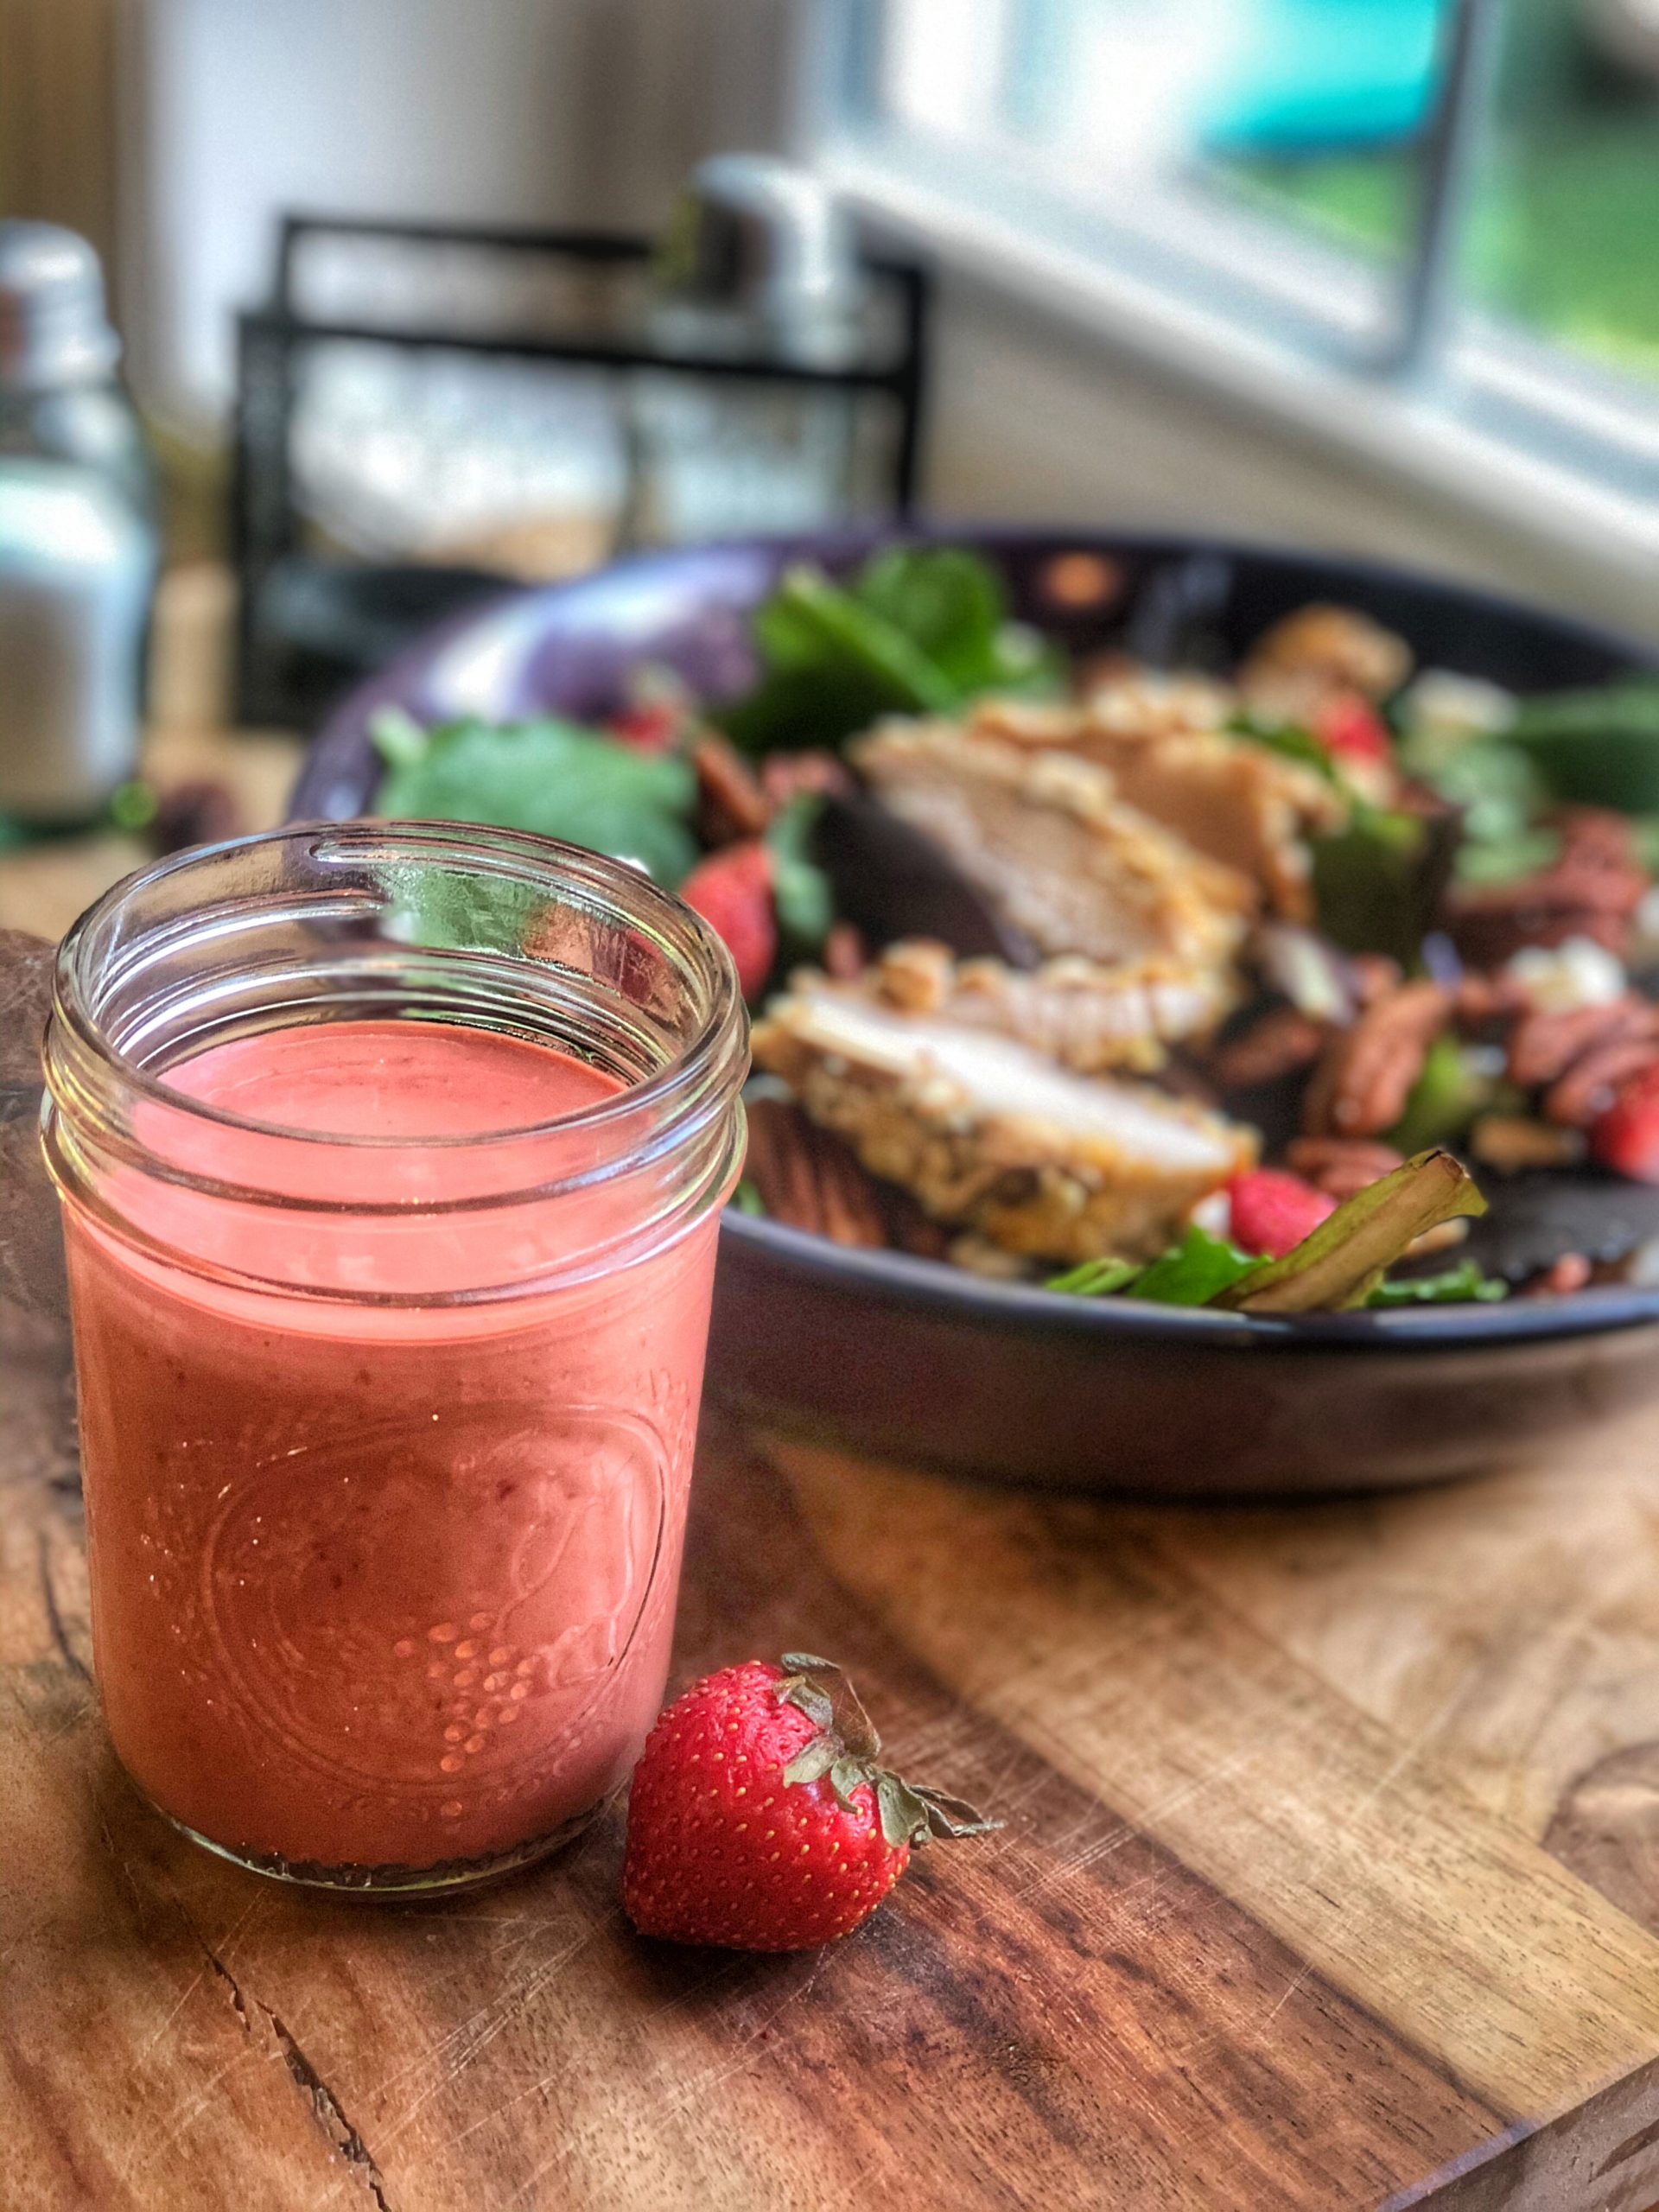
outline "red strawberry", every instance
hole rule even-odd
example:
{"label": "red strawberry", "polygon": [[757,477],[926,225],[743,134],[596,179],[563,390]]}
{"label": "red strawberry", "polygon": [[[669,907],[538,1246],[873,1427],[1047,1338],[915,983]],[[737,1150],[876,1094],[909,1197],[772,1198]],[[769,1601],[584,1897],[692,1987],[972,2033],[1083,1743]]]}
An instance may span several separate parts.
{"label": "red strawberry", "polygon": [[1230,1231],[1232,1240],[1243,1251],[1273,1258],[1284,1257],[1335,1210],[1336,1200],[1294,1173],[1281,1170],[1255,1169],[1236,1177],[1227,1185],[1231,1208]]}
{"label": "red strawberry", "polygon": [[608,735],[635,750],[654,753],[667,752],[674,748],[685,728],[688,717],[685,707],[670,700],[640,702],[611,718],[605,726]]}
{"label": "red strawberry", "polygon": [[632,1777],[622,1895],[628,1915],[641,1934],[684,1942],[767,1952],[811,1948],[849,1933],[874,1910],[906,1868],[912,1842],[981,1832],[992,1826],[957,1799],[906,1784],[876,1763],[880,1743],[840,1668],[806,1655],[785,1655],[782,1669],[758,1661],[728,1668],[697,1681],[659,1716]]}
{"label": "red strawberry", "polygon": [[1331,753],[1341,758],[1388,764],[1393,758],[1392,738],[1386,721],[1371,702],[1357,693],[1337,693],[1321,709],[1315,718],[1314,734]]}
{"label": "red strawberry", "polygon": [[1589,1129],[1589,1147],[1592,1157],[1603,1166],[1630,1179],[1659,1184],[1659,1068],[1647,1068],[1627,1080]]}
{"label": "red strawberry", "polygon": [[704,859],[690,873],[681,887],[680,896],[710,923],[732,951],[745,999],[753,998],[763,988],[778,955],[779,938],[772,889],[772,861],[763,841],[753,839],[727,847]]}

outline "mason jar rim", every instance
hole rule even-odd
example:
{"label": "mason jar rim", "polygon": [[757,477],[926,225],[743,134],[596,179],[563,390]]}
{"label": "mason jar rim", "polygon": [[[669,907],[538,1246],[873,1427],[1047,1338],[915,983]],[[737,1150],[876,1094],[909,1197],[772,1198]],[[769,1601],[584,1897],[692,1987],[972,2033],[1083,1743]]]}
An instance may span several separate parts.
{"label": "mason jar rim", "polygon": [[[129,874],[85,909],[62,939],[55,959],[53,1018],[136,1093],[174,1112],[260,1137],[354,1150],[463,1151],[524,1142],[555,1133],[597,1131],[657,1106],[669,1107],[741,1044],[746,1014],[732,957],[724,942],[699,913],[626,862],[552,837],[488,825],[368,817],[345,822],[316,819],[187,849]],[[602,1099],[543,1121],[472,1133],[405,1135],[327,1131],[271,1122],[194,1098],[146,1068],[107,1034],[86,1001],[76,962],[93,926],[136,894],[169,878],[249,849],[325,836],[370,855],[374,846],[391,841],[436,856],[485,850],[587,887],[615,906],[626,920],[676,933],[685,940],[686,967],[700,954],[717,979],[702,1024],[689,1042],[645,1076]]]}

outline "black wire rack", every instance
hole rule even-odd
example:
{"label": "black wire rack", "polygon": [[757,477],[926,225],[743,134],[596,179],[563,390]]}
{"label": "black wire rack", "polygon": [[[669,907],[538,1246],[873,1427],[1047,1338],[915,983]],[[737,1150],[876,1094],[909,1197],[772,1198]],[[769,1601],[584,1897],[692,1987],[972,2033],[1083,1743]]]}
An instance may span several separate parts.
{"label": "black wire rack", "polygon": [[[610,372],[620,393],[637,372],[747,385],[841,391],[869,403],[883,416],[885,464],[871,515],[906,516],[915,504],[925,428],[931,288],[924,268],[879,255],[864,258],[871,304],[871,343],[861,359],[846,366],[822,366],[734,349],[667,350],[647,339],[627,302],[639,300],[656,241],[639,235],[288,214],[281,222],[272,292],[267,304],[238,316],[232,518],[232,551],[238,584],[235,709],[243,723],[307,725],[343,686],[371,671],[445,611],[502,586],[499,572],[417,561],[376,565],[319,548],[296,486],[294,432],[303,362],[315,349],[344,342],[414,353],[470,355]],[[499,326],[472,327],[466,317],[399,321],[394,316],[317,315],[305,306],[303,266],[308,248],[317,239],[378,241],[416,253],[491,255],[553,272],[552,310]]]}

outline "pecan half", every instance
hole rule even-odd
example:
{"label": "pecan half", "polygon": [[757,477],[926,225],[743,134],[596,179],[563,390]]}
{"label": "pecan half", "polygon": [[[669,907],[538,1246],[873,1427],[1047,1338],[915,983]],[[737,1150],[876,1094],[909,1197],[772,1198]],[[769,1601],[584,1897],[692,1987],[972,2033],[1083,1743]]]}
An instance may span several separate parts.
{"label": "pecan half", "polygon": [[762,1097],[748,1103],[748,1149],[745,1170],[771,1217],[844,1245],[880,1248],[889,1243],[879,1189],[849,1148],[832,1134],[816,1127],[800,1109],[785,1100]]}
{"label": "pecan half", "polygon": [[1477,890],[1454,889],[1446,900],[1446,922],[1459,951],[1472,966],[1497,967],[1527,945],[1554,946],[1575,936],[1586,937],[1623,957],[1629,946],[1634,917],[1652,881],[1637,858],[1628,823],[1608,810],[1574,809],[1561,817],[1562,850],[1552,866],[1522,880]]}
{"label": "pecan half", "polygon": [[1357,1003],[1363,1009],[1395,988],[1402,978],[1399,963],[1390,957],[1378,953],[1364,952],[1351,956],[1349,965]]}
{"label": "pecan half", "polygon": [[1287,1166],[1340,1204],[1403,1164],[1401,1154],[1394,1147],[1369,1139],[1302,1136],[1293,1141],[1287,1149]]}
{"label": "pecan half", "polygon": [[1224,1091],[1251,1090],[1313,1066],[1320,1056],[1329,1033],[1327,1027],[1290,1005],[1272,1007],[1243,1032],[1223,1041],[1215,1047],[1207,1060],[1207,1071]]}
{"label": "pecan half", "polygon": [[1535,1008],[1522,1014],[1511,1034],[1508,1054],[1508,1073],[1516,1083],[1529,1090],[1557,1082],[1587,1050],[1622,1041],[1659,1035],[1659,1009],[1637,994],[1630,993],[1610,1003],[1554,1011]]}
{"label": "pecan half", "polygon": [[1599,875],[1623,888],[1632,871],[1646,878],[1636,857],[1633,836],[1628,817],[1611,809],[1586,806],[1567,809],[1559,818],[1564,848],[1555,865],[1557,872],[1584,880]]}
{"label": "pecan half", "polygon": [[774,806],[745,760],[725,738],[709,732],[698,737],[690,751],[698,785],[697,829],[703,843],[716,847],[760,835],[769,824]]}
{"label": "pecan half", "polygon": [[1543,1096],[1541,1109],[1548,1120],[1571,1128],[1588,1128],[1612,1101],[1615,1093],[1627,1080],[1659,1063],[1659,1038],[1630,1036],[1614,1039],[1590,1048]]}
{"label": "pecan half", "polygon": [[1461,1033],[1477,1040],[1502,1041],[1508,1024],[1529,1011],[1532,1001],[1522,981],[1500,970],[1492,973],[1466,972],[1454,988],[1453,1014]]}
{"label": "pecan half", "polygon": [[1563,848],[1554,869],[1557,887],[1563,899],[1577,898],[1620,930],[1620,946],[1626,941],[1636,912],[1653,884],[1651,877],[1637,855],[1630,824],[1624,817],[1606,810],[1585,808],[1573,810],[1562,817]]}
{"label": "pecan half", "polygon": [[1332,1038],[1310,1084],[1303,1104],[1304,1131],[1307,1135],[1376,1136],[1399,1120],[1430,1046],[1451,1017],[1452,993],[1440,984],[1423,980],[1407,982],[1372,1001],[1351,1027]]}

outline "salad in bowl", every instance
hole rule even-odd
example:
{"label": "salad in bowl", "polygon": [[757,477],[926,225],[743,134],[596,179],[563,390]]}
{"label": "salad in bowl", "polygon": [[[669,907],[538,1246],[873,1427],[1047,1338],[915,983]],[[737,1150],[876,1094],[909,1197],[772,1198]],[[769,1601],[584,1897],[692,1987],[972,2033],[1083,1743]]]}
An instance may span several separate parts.
{"label": "salad in bowl", "polygon": [[1338,558],[1185,538],[1014,527],[745,542],[642,556],[567,584],[514,591],[437,629],[340,705],[318,738],[290,804],[295,819],[403,812],[505,823],[622,853],[701,907],[729,943],[755,1021],[747,1169],[722,1226],[709,1370],[711,1390],[779,1425],[887,1456],[1059,1488],[1236,1496],[1414,1483],[1548,1449],[1566,1433],[1659,1395],[1652,870],[1659,852],[1659,658],[1634,643],[1461,586]]}

